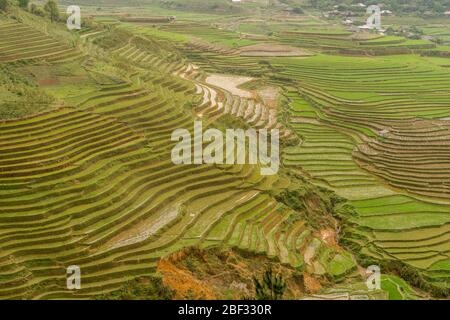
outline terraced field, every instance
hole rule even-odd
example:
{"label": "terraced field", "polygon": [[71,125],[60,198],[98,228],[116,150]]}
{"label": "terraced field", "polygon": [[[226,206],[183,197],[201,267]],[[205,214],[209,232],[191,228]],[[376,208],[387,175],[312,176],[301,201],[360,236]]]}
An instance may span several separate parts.
{"label": "terraced field", "polygon": [[61,42],[45,33],[30,26],[15,22],[0,23],[0,62],[6,62],[37,59],[36,58],[44,59],[50,62],[54,62],[76,58],[80,53],[74,48],[65,43]]}
{"label": "terraced field", "polygon": [[[159,43],[159,53],[147,48],[143,39],[132,37],[112,50],[110,59],[128,62],[132,67],[124,81],[116,83],[99,83],[90,91],[66,98],[71,105],[27,118],[5,122],[1,126],[0,182],[2,197],[0,206],[2,247],[0,297],[5,298],[89,298],[117,290],[127,281],[137,276],[154,274],[159,258],[189,245],[229,244],[246,250],[279,258],[282,262],[298,266],[303,265],[303,256],[298,250],[311,241],[326,249],[326,244],[314,237],[308,229],[307,222],[298,219],[293,223],[287,221],[296,213],[285,209],[271,195],[274,190],[282,190],[290,185],[289,180],[278,176],[260,176],[258,167],[246,165],[222,166],[172,166],[169,153],[175,142],[170,141],[172,130],[183,127],[191,130],[195,114],[202,111],[205,124],[211,123],[224,114],[232,115],[258,127],[280,127],[273,110],[256,101],[235,96],[222,89],[209,86],[202,78],[202,73],[175,54],[167,56],[164,43]],[[83,289],[78,291],[69,291],[65,288],[66,268],[74,263],[83,270]],[[104,32],[84,32],[82,49],[103,56],[105,51],[95,46],[96,39],[103,37]],[[182,107],[189,101],[197,104],[193,114]],[[336,274],[347,272],[354,267],[352,263]],[[33,55],[36,64],[47,58]],[[316,253],[311,253],[307,264],[315,260]],[[327,259],[332,260],[337,253],[333,252]]]}
{"label": "terraced field", "polygon": [[[12,122],[2,126],[2,196],[2,232],[4,239],[2,273],[9,275],[2,280],[2,297],[14,297],[26,295],[36,298],[66,297],[68,293],[63,288],[65,273],[64,264],[77,262],[83,270],[84,288],[78,295],[84,297],[115,289],[135,274],[151,274],[159,257],[185,245],[200,241],[205,230],[203,226],[208,226],[247,198],[259,195],[251,188],[240,188],[244,180],[262,187],[274,183],[257,177],[253,168],[244,167],[225,169],[210,167],[172,167],[167,151],[171,131],[178,126],[189,123],[189,118],[175,109],[170,110],[165,102],[157,100],[165,95],[151,95],[128,86],[104,87],[97,95],[84,98],[79,110],[86,111],[62,110],[25,120]],[[159,90],[171,90],[162,83]],[[161,236],[155,236],[166,228]],[[24,277],[23,269],[29,274]]]}
{"label": "terraced field", "polygon": [[[450,108],[450,70],[444,59],[419,56],[427,50],[442,49],[430,41],[378,35],[365,38],[310,16],[282,23],[276,15],[271,26],[248,18],[206,16],[191,20],[187,14],[179,21],[154,25],[123,22],[106,16],[66,38],[61,28],[27,12],[18,11],[20,19],[2,16],[0,23],[0,67],[16,72],[46,93],[55,95],[56,102],[40,113],[0,123],[0,298],[59,299],[90,299],[120,290],[130,279],[155,274],[160,259],[189,246],[229,246],[254,255],[264,255],[300,273],[309,291],[307,299],[410,299],[448,295],[450,275]],[[182,127],[192,132],[194,120],[202,120],[204,127],[239,127],[280,130],[283,166],[277,175],[262,176],[258,165],[173,165],[171,132]],[[394,274],[383,274],[381,291],[368,292],[360,268],[375,263],[397,275],[390,263],[396,262],[421,276],[416,289]],[[289,45],[309,54],[299,57],[243,56],[245,46],[276,44],[281,47]],[[82,289],[73,291],[66,289],[66,267],[78,264],[82,271]],[[38,77],[44,68],[53,81]]]}
{"label": "terraced field", "polygon": [[[267,58],[266,70],[253,73],[257,69],[255,60],[214,53],[200,53],[195,49],[190,57],[209,72],[234,72],[259,76],[276,72],[268,80],[275,84],[286,87],[285,95],[289,102],[289,125],[304,141],[299,145],[285,148],[283,158],[286,166],[307,176],[318,185],[331,189],[341,196],[350,200],[359,216],[348,218],[353,226],[348,229],[343,240],[360,249],[363,255],[384,260],[399,260],[422,271],[426,280],[440,288],[448,288],[450,272],[448,266],[450,240],[445,229],[450,220],[448,168],[449,73],[446,61],[429,59],[411,55],[391,56],[380,58],[348,58],[336,56],[321,55],[311,58]],[[404,40],[396,39],[386,41],[379,39],[360,43],[359,50],[364,46],[379,45],[385,47]],[[333,41],[321,41],[317,34],[311,34],[311,40],[329,45]],[[341,41],[348,35],[334,34]]]}

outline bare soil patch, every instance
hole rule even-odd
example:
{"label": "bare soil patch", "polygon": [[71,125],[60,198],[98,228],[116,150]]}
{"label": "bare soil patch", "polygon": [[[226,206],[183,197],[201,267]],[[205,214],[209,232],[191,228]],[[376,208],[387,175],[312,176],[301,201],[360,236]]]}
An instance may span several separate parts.
{"label": "bare soil patch", "polygon": [[53,78],[50,78],[46,79],[42,79],[38,80],[38,83],[40,87],[53,86],[59,84],[59,83],[58,79]]}
{"label": "bare soil patch", "polygon": [[209,84],[223,89],[235,95],[239,96],[243,98],[253,98],[253,94],[249,91],[238,88],[241,85],[254,79],[250,77],[227,75],[213,74],[208,76],[205,81]]}
{"label": "bare soil patch", "polygon": [[263,100],[264,104],[270,107],[274,108],[277,106],[279,94],[279,88],[271,86],[268,86],[261,89],[257,90],[257,92],[259,96]]}
{"label": "bare soil patch", "polygon": [[260,279],[265,271],[270,268],[277,274],[282,274],[287,286],[284,298],[289,299],[297,299],[305,295],[305,286],[303,280],[303,275],[296,270],[263,256],[246,253],[238,250],[223,248],[217,248],[202,249],[194,247],[187,247],[160,260],[157,270],[163,277],[163,283],[175,292],[175,299],[241,299],[245,297],[253,297],[255,293],[253,277]]}
{"label": "bare soil patch", "polygon": [[117,235],[105,244],[105,248],[112,249],[133,244],[143,241],[152,236],[171,222],[178,217],[179,213],[180,215],[178,204],[174,204],[168,207],[161,211],[161,212],[156,219],[148,219],[144,220],[136,225],[129,228],[125,230],[121,233]]}

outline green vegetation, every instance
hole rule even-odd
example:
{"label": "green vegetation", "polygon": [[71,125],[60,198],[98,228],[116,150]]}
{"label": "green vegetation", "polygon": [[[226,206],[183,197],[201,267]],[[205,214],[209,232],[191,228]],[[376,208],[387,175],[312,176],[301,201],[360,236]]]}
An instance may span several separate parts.
{"label": "green vegetation", "polygon": [[7,0],[0,0],[0,9],[1,11],[6,12],[8,10],[9,6],[9,1]]}
{"label": "green vegetation", "polygon": [[38,89],[37,85],[31,81],[25,76],[14,72],[13,68],[9,67],[0,68],[0,95],[1,99],[0,106],[0,119],[11,119],[39,112],[45,110],[51,106],[55,99],[53,97]]}
{"label": "green vegetation", "polygon": [[[349,297],[408,299],[449,296],[450,264],[449,137],[450,72],[447,46],[449,23],[436,19],[432,25],[398,27],[412,17],[408,13],[410,4],[429,11],[430,3],[388,3],[407,17],[393,17],[388,34],[356,33],[333,20],[326,20],[313,8],[328,8],[334,1],[250,3],[235,4],[219,0],[204,5],[204,1],[159,1],[128,8],[126,17],[119,2],[107,7],[87,3],[82,30],[67,31],[57,3],[50,0],[43,7],[20,0],[20,6],[0,0],[0,56],[0,298],[48,299],[171,299],[176,295],[157,274],[159,260],[186,247],[232,247],[252,257],[265,256],[302,274],[304,296],[337,298],[343,292]],[[194,119],[202,119],[205,128],[231,128],[280,129],[282,165],[277,175],[261,176],[258,165],[174,165],[171,160],[172,132],[182,127],[192,132]],[[256,299],[280,299],[285,297],[285,279],[269,270],[254,280]],[[372,264],[382,267],[382,292],[368,293],[359,270]],[[79,264],[83,273],[82,290],[70,291],[65,288],[66,266]],[[192,274],[198,271],[196,263],[188,258],[182,263]],[[348,10],[353,2],[337,9]]]}
{"label": "green vegetation", "polygon": [[174,297],[174,292],[169,288],[166,287],[162,282],[162,277],[153,276],[151,277],[144,277],[138,278],[131,280],[126,283],[118,290],[107,294],[97,296],[97,300],[170,300]]}
{"label": "green vegetation", "polygon": [[[387,0],[383,2],[386,8],[401,14],[416,14],[419,16],[423,15],[426,12],[432,12],[436,14],[443,14],[446,9],[450,6],[450,2],[447,0],[436,0],[432,1],[422,0],[412,0],[408,1],[396,0]],[[329,10],[335,6],[339,5],[338,9],[343,11],[346,10],[358,8],[358,6],[351,6],[355,4],[355,1],[347,0],[340,1],[336,0],[309,0],[309,4],[316,8],[324,10],[328,9]],[[366,4],[370,4],[370,0],[369,2]]]}
{"label": "green vegetation", "polygon": [[28,8],[29,2],[29,0],[19,0],[18,2],[20,7],[22,8],[26,8],[24,9]]}
{"label": "green vegetation", "polygon": [[261,280],[260,280],[255,277],[253,278],[255,289],[255,298],[258,300],[279,300],[283,298],[283,295],[286,288],[286,284],[281,274],[275,275],[272,269],[267,269],[264,273]]}

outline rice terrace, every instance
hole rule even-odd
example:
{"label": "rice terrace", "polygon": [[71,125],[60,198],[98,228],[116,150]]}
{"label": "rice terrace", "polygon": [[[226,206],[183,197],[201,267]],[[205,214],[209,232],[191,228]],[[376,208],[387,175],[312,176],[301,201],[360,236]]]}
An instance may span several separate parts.
{"label": "rice terrace", "polygon": [[450,299],[450,1],[396,0],[139,0],[0,0],[0,299],[190,300],[194,299],[385,300],[413,300]]}

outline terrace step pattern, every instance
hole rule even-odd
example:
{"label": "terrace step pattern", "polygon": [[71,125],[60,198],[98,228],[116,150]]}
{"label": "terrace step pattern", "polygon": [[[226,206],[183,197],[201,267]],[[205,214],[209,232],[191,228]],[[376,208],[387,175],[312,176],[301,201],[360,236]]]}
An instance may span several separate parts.
{"label": "terrace step pattern", "polygon": [[[3,241],[0,259],[0,298],[90,298],[100,294],[117,290],[127,281],[137,276],[154,274],[158,258],[189,245],[199,245],[213,241],[209,236],[214,233],[214,241],[225,242],[234,232],[235,226],[245,221],[240,214],[242,208],[255,198],[262,204],[275,201],[262,194],[278,181],[278,177],[262,178],[257,167],[245,165],[239,166],[174,166],[170,161],[171,131],[181,127],[191,128],[193,120],[184,110],[182,101],[194,96],[195,90],[179,77],[143,73],[138,76],[145,80],[145,86],[135,78],[129,83],[101,85],[98,90],[82,96],[76,109],[65,108],[25,119],[1,123],[0,155],[0,237]],[[73,291],[66,290],[66,267],[77,264],[82,270],[82,289]],[[263,214],[261,206],[255,206],[244,210],[253,220]],[[287,257],[286,250],[276,250],[277,244],[271,240],[271,255]]]}
{"label": "terrace step pattern", "polygon": [[199,68],[192,64],[189,64],[176,72],[177,75],[195,83],[196,89],[196,93],[202,97],[202,102],[196,109],[197,114],[201,116],[207,115],[209,117],[216,118],[222,114],[226,114],[234,116],[244,121],[250,126],[257,129],[268,129],[266,130],[276,129],[280,129],[280,137],[287,139],[292,138],[292,132],[281,124],[277,118],[277,110],[271,108],[264,104],[253,99],[241,97],[225,90],[206,83],[198,78]]}
{"label": "terrace step pattern", "polygon": [[[223,109],[257,127],[277,128],[276,116],[253,101],[242,101],[226,92],[219,93],[228,97],[229,103],[211,97],[213,89],[200,82],[195,68],[187,66],[172,53],[167,60],[132,42],[121,44],[113,56],[131,61],[132,69],[127,82],[97,86],[97,90],[79,95],[77,108],[63,108],[28,118],[6,122],[0,124],[0,253],[0,297],[46,299],[77,298],[86,299],[118,290],[128,281],[138,276],[154,274],[157,262],[161,257],[187,246],[223,243],[259,253],[264,253],[297,267],[302,266],[305,259],[303,248],[310,248],[307,263],[314,273],[325,274],[323,260],[335,258],[332,254],[322,254],[324,242],[308,233],[309,227],[290,210],[280,206],[270,194],[274,189],[286,187],[290,182],[278,176],[260,176],[258,167],[246,165],[173,165],[170,158],[171,134],[177,128],[191,128],[194,119],[185,104],[199,99],[201,85],[209,93],[205,103],[213,105],[219,113]],[[82,290],[71,291],[66,288],[66,267],[77,264],[82,270]],[[94,35],[84,37],[85,45],[95,49],[91,39]]]}
{"label": "terrace step pattern", "polygon": [[0,62],[11,62],[25,60],[40,59],[40,60],[44,59],[50,62],[57,62],[61,60],[65,60],[70,58],[74,59],[80,56],[80,52],[76,49],[51,37],[43,32],[39,31],[32,27],[22,23],[16,22],[6,23],[0,24]]}
{"label": "terrace step pattern", "polygon": [[450,247],[450,238],[445,229],[450,222],[449,184],[450,168],[447,162],[450,150],[448,124],[447,118],[450,99],[448,70],[415,60],[415,63],[401,62],[393,58],[368,63],[365,59],[338,58],[330,65],[320,63],[320,57],[291,63],[277,63],[272,66],[278,69],[280,75],[298,80],[296,88],[290,95],[292,101],[291,124],[305,140],[301,146],[287,148],[283,157],[284,163],[309,175],[319,184],[328,187],[350,200],[359,216],[349,218],[356,226],[346,233],[346,239],[360,248],[362,253],[377,259],[398,259],[421,271],[427,280],[439,287],[449,287],[450,270],[448,266]]}

